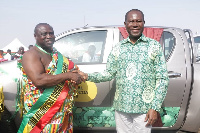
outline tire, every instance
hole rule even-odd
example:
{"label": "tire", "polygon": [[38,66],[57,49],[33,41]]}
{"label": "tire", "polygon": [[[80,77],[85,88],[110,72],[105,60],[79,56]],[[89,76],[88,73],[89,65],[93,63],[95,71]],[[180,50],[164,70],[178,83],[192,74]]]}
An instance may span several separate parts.
{"label": "tire", "polygon": [[10,120],[11,116],[12,116],[10,112],[9,112],[5,106],[4,107],[4,112],[1,113],[0,128],[0,133],[17,133],[17,128],[15,124],[14,119],[12,120]]}

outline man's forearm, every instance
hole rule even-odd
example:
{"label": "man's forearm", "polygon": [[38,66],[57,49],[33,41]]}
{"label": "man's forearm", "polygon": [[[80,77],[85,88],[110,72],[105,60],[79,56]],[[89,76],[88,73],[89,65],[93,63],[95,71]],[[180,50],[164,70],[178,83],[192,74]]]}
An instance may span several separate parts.
{"label": "man's forearm", "polygon": [[42,74],[35,79],[33,80],[32,81],[35,86],[39,88],[46,88],[54,86],[58,84],[67,80],[71,80],[73,79],[72,77],[74,76],[72,72],[66,72],[68,73],[63,73],[56,75],[44,74],[46,73]]}

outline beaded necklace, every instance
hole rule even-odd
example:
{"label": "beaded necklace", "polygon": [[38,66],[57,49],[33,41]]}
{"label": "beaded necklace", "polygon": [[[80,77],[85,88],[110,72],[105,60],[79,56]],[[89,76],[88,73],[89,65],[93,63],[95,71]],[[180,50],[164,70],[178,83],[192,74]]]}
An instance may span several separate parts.
{"label": "beaded necklace", "polygon": [[43,52],[47,54],[52,56],[53,54],[54,53],[50,53],[46,51],[38,45],[36,43],[35,46]]}

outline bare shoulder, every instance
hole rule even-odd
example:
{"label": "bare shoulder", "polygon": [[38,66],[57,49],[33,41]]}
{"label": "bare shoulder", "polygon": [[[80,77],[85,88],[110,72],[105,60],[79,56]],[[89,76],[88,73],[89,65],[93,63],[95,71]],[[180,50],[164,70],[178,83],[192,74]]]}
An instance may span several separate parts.
{"label": "bare shoulder", "polygon": [[34,48],[31,49],[27,51],[23,54],[23,58],[39,58],[40,56],[39,57],[39,52]]}
{"label": "bare shoulder", "polygon": [[34,48],[32,48],[24,53],[23,56],[22,61],[22,65],[24,69],[27,74],[30,73],[34,72],[34,71],[38,70],[43,72],[44,70],[43,64],[42,64],[41,60],[41,56],[39,51],[33,47]]}
{"label": "bare shoulder", "polygon": [[34,47],[24,53],[23,55],[22,62],[35,62],[40,61],[40,57],[41,59],[40,54]]}

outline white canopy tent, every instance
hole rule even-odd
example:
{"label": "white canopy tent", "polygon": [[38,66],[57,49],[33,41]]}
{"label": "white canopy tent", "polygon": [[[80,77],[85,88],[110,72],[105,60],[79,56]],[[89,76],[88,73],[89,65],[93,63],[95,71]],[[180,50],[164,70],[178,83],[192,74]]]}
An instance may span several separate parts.
{"label": "white canopy tent", "polygon": [[17,52],[19,48],[19,47],[23,46],[21,47],[24,47],[24,51],[27,51],[29,49],[21,43],[16,37],[11,43],[5,46],[2,50],[5,52],[7,52],[8,48],[9,50],[10,48],[11,52]]}

